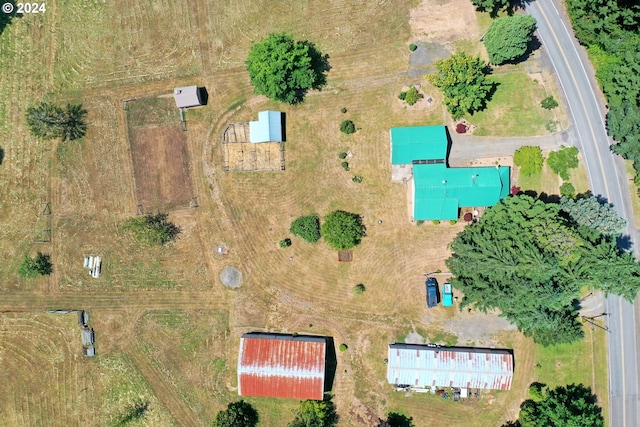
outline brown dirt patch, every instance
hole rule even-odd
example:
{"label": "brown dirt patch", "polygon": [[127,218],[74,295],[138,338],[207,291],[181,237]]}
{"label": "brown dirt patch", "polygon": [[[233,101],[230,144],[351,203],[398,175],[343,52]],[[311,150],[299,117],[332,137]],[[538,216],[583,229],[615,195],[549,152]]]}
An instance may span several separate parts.
{"label": "brown dirt patch", "polygon": [[467,0],[423,0],[418,6],[411,10],[409,23],[411,27],[411,34],[413,39],[426,39],[431,41],[448,42],[452,42],[456,40],[473,38],[478,36],[478,27],[475,13],[475,9],[471,2]]}
{"label": "brown dirt patch", "polygon": [[187,139],[186,135],[179,124],[161,126],[152,126],[130,129],[131,148],[138,203],[142,205],[144,210],[158,210],[165,211],[188,206],[193,194],[190,172],[189,158],[186,145]]}

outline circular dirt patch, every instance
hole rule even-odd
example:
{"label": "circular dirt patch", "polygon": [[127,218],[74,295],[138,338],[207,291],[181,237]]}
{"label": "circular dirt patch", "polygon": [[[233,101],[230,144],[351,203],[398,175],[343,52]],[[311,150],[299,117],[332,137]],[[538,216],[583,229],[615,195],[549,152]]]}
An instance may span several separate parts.
{"label": "circular dirt patch", "polygon": [[220,279],[224,286],[228,288],[237,288],[241,286],[242,282],[242,275],[240,271],[234,267],[228,266],[223,269],[220,275]]}

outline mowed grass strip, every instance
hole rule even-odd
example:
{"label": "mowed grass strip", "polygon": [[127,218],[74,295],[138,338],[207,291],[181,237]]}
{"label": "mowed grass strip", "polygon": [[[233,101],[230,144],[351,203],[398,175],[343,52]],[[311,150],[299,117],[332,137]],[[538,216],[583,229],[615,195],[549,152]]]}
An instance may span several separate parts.
{"label": "mowed grass strip", "polygon": [[42,99],[48,89],[48,49],[51,35],[48,30],[48,15],[30,15],[19,18],[13,18],[0,37],[0,67],[4,72],[0,73],[0,147],[2,154],[0,165],[0,221],[3,231],[3,238],[0,244],[0,254],[5,261],[0,266],[1,288],[10,288],[26,282],[17,278],[17,269],[24,255],[31,252],[31,241],[40,237],[41,231],[47,226],[37,221],[43,207],[42,203],[49,200],[49,177],[52,143],[39,140],[31,136],[24,120],[26,109]]}

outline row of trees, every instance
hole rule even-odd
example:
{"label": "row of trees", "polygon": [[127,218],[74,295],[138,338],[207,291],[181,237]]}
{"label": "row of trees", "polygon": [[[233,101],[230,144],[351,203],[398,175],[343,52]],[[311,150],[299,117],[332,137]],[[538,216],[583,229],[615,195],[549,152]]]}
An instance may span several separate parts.
{"label": "row of trees", "polygon": [[[333,402],[329,400],[318,401],[312,400],[301,401],[299,408],[295,412],[295,419],[288,424],[287,427],[333,427],[337,425],[338,419]],[[258,424],[259,418],[259,414],[251,404],[243,400],[229,404],[226,409],[218,413],[213,423],[213,427],[254,427]]]}
{"label": "row of trees", "polygon": [[582,338],[583,334],[577,310],[581,289],[587,287],[622,296],[632,302],[640,288],[640,266],[631,254],[620,252],[615,240],[624,224],[610,207],[598,207],[599,203],[564,200],[562,204],[546,203],[526,195],[519,195],[507,198],[485,212],[480,221],[459,233],[450,245],[453,255],[445,262],[454,276],[454,285],[464,293],[462,306],[474,305],[482,311],[496,309],[527,336],[544,345],[573,342]]}
{"label": "row of trees", "polygon": [[342,250],[349,249],[359,244],[365,234],[365,228],[360,215],[340,210],[337,210],[325,216],[321,225],[319,216],[315,214],[300,217],[294,220],[290,227],[290,232],[294,235],[298,236],[308,242],[313,243],[323,237],[330,247],[336,250]]}
{"label": "row of trees", "polygon": [[[560,150],[551,152],[547,159],[547,163],[553,172],[557,174],[564,180],[569,180],[569,170],[577,168],[579,163],[578,156],[579,150],[575,147],[567,147],[561,146]],[[514,164],[520,167],[520,173],[529,176],[542,170],[544,159],[540,147],[534,146],[523,146],[515,151],[514,156]]]}
{"label": "row of trees", "polygon": [[612,146],[612,150],[626,159],[632,160],[636,174],[636,184],[640,186],[640,5],[636,2],[620,0],[572,0],[566,4],[577,37],[582,44],[586,45],[592,61],[596,69],[596,74],[608,103],[607,126],[609,135],[619,143]]}

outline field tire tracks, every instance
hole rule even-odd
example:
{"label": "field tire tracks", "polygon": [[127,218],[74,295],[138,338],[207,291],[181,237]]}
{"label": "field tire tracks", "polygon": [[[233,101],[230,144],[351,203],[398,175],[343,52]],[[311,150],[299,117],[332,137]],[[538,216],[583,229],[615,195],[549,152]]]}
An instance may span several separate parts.
{"label": "field tire tracks", "polygon": [[190,409],[177,395],[171,385],[165,382],[162,374],[156,367],[152,365],[148,357],[140,352],[129,350],[125,351],[137,367],[146,380],[156,396],[169,412],[179,426],[197,426],[201,424]]}

